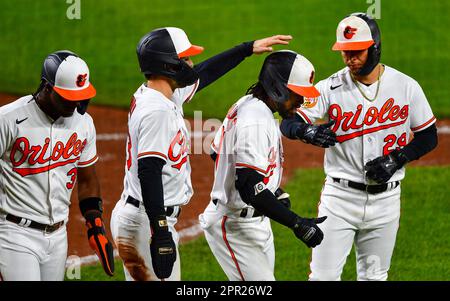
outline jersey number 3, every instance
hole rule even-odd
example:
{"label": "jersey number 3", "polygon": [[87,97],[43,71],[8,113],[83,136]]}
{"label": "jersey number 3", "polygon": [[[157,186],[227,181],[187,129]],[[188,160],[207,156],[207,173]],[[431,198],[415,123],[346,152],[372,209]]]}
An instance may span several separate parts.
{"label": "jersey number 3", "polygon": [[71,177],[70,178],[70,182],[67,182],[66,184],[66,188],[68,189],[72,189],[74,186],[76,181],[77,173],[77,168],[72,168],[72,169],[68,171],[67,176]]}

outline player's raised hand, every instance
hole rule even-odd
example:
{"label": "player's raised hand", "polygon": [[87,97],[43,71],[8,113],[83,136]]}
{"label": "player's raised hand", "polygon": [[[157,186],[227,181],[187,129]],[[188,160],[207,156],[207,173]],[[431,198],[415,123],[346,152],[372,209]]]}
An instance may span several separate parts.
{"label": "player's raised hand", "polygon": [[269,37],[265,38],[254,41],[253,46],[253,54],[261,54],[267,52],[272,52],[273,50],[272,45],[285,45],[289,44],[289,41],[293,39],[291,35],[276,35]]}

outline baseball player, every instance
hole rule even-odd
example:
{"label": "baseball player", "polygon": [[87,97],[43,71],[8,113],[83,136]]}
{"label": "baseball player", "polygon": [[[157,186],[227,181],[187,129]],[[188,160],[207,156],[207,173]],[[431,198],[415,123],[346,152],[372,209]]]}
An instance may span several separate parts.
{"label": "baseball player", "polygon": [[303,101],[303,97],[316,97],[320,94],[313,86],[314,69],[312,64],[304,57],[292,51],[277,51],[266,57],[259,76],[259,81],[248,90],[246,95],[239,100],[232,106],[216,136],[212,146],[215,154],[215,177],[211,195],[211,201],[199,219],[209,245],[213,253],[229,280],[245,280],[250,281],[275,280],[274,273],[275,251],[270,218],[292,229],[296,237],[301,240],[309,247],[316,247],[321,241],[324,235],[317,225],[323,222],[327,217],[321,217],[316,219],[302,218],[277,199],[285,199],[287,195],[278,197],[277,191],[280,185],[282,176],[283,150],[278,122],[273,115],[275,111],[285,118],[292,116]]}
{"label": "baseball player", "polygon": [[127,159],[125,168],[124,189],[121,197],[113,211],[111,222],[112,233],[125,267],[126,280],[180,280],[180,263],[177,245],[179,238],[174,226],[180,213],[181,206],[188,203],[193,193],[190,175],[191,170],[188,156],[190,137],[184,121],[182,105],[193,98],[194,94],[219,78],[253,53],[260,53],[271,51],[274,44],[287,44],[291,36],[276,36],[241,44],[194,66],[190,57],[200,54],[204,47],[192,45],[184,31],[178,28],[167,27],[153,30],[141,39],[137,47],[137,52],[140,68],[147,81],[138,88],[132,98],[128,122]]}
{"label": "baseball player", "polygon": [[100,259],[107,274],[113,276],[114,268],[112,245],[106,237],[102,217],[102,202],[94,165],[98,159],[96,148],[96,135],[92,118],[85,112],[89,101],[97,92],[89,80],[89,69],[85,62],[75,53],[65,50],[50,54],[44,61],[40,86],[35,94],[26,96],[0,108],[0,245],[0,272],[2,280],[63,280],[67,253],[67,236],[66,227],[72,190],[78,177],[78,190],[79,206],[86,221],[89,243]]}
{"label": "baseball player", "polygon": [[[357,260],[357,280],[386,280],[399,226],[401,181],[405,174],[405,164],[419,158],[437,146],[436,120],[425,95],[420,86],[414,79],[390,67],[380,63],[381,49],[380,31],[375,20],[363,13],[354,13],[339,22],[336,33],[337,40],[332,49],[340,52],[346,67],[316,85],[322,96],[308,100],[307,105],[299,109],[296,118],[282,121],[281,130],[285,136],[324,147],[326,180],[320,197],[319,214],[328,216],[322,227],[325,237],[321,245],[313,250],[312,256],[310,280],[340,280],[343,267],[354,243]],[[326,125],[312,125],[318,119],[332,120]],[[410,142],[411,130],[415,137]]]}

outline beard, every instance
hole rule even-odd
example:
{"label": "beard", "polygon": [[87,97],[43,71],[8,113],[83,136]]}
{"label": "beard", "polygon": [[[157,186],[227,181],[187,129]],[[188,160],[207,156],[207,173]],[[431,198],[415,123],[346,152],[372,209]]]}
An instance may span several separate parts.
{"label": "beard", "polygon": [[292,108],[288,110],[281,105],[276,105],[278,106],[277,110],[279,114],[283,119],[287,119],[291,118],[295,116],[295,112],[296,112],[295,108]]}

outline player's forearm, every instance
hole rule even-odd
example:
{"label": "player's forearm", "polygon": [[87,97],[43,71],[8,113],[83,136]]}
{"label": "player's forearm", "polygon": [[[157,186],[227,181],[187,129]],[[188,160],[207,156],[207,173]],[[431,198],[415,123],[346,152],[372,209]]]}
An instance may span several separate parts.
{"label": "player's forearm", "polygon": [[162,159],[152,157],[149,157],[138,160],[138,177],[140,181],[143,201],[147,215],[148,215],[150,222],[156,220],[158,216],[165,215],[164,200],[162,177],[162,169],[165,163]]}
{"label": "player's forearm", "polygon": [[251,169],[244,168],[242,169],[237,169],[236,172],[237,177],[236,186],[243,201],[251,205],[266,216],[287,227],[292,228],[296,223],[298,215],[291,211],[277,199],[271,191],[264,187],[261,189],[257,189],[258,185],[262,185],[263,176]]}
{"label": "player's forearm", "polygon": [[405,155],[409,161],[417,160],[418,159],[432,150],[436,147],[438,143],[438,139],[437,130],[436,126],[433,124],[425,130],[415,133],[413,140],[401,150]]}
{"label": "player's forearm", "polygon": [[194,66],[194,68],[199,74],[200,79],[200,83],[197,91],[199,91],[218,79],[241,63],[248,56],[252,55],[253,51],[253,41],[243,43],[223,52],[216,55]]}
{"label": "player's forearm", "polygon": [[298,132],[302,130],[302,129],[306,124],[304,120],[296,114],[295,117],[294,117],[287,119],[283,119],[281,123],[280,128],[281,131],[284,136],[290,139],[298,139]]}
{"label": "player's forearm", "polygon": [[91,197],[100,197],[100,185],[96,173],[95,164],[84,168],[79,167],[77,171],[78,177],[78,198],[80,201]]}

